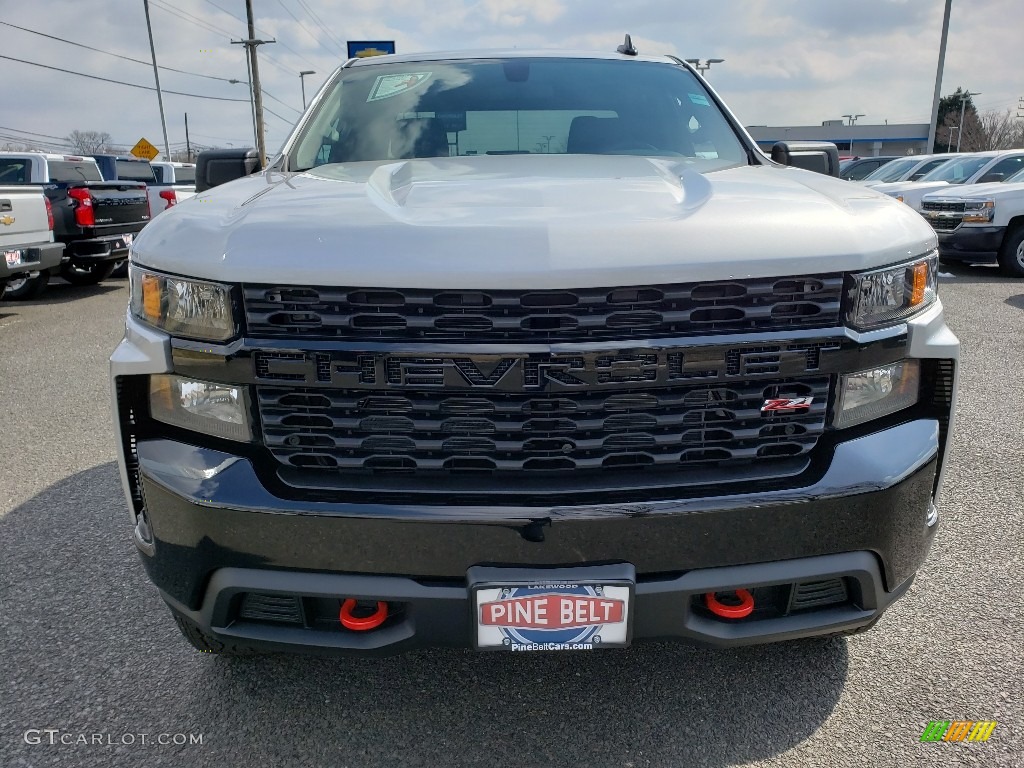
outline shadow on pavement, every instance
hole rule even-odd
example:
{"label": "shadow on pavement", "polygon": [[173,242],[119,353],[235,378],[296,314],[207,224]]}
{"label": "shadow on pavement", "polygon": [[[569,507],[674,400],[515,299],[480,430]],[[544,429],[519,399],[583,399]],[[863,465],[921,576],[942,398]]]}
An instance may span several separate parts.
{"label": "shadow on pavement", "polygon": [[8,312],[16,311],[19,306],[30,306],[63,303],[73,301],[85,296],[101,295],[117,291],[125,284],[125,280],[109,279],[99,284],[91,286],[76,286],[53,277],[43,293],[38,298],[15,301],[5,297],[1,306]]}
{"label": "shadow on pavement", "polygon": [[[773,757],[810,737],[830,714],[843,691],[848,662],[846,640],[808,641],[726,651],[657,643],[592,655],[502,655],[443,650],[379,659],[358,659],[279,656],[233,659],[199,655],[181,638],[155,590],[149,585],[129,536],[129,523],[115,465],[110,462],[62,480],[0,519],[0,651],[6,681],[0,688],[0,757],[3,765],[221,765],[444,766],[496,765],[647,766],[727,766]],[[203,733],[202,746],[102,746],[26,745],[22,734],[29,728],[58,728],[67,733],[141,734]]]}

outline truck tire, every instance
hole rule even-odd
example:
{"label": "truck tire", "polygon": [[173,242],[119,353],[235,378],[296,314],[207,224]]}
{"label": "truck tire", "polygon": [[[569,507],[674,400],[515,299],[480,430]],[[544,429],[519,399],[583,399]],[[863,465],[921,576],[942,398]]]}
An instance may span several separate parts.
{"label": "truck tire", "polygon": [[171,609],[177,626],[183,637],[195,648],[201,652],[212,655],[243,657],[257,655],[254,650],[240,647],[220,641],[206,634],[193,621]]}
{"label": "truck tire", "polygon": [[116,266],[116,262],[97,262],[82,264],[72,262],[61,266],[60,271],[61,277],[71,284],[79,286],[86,286],[95,285],[110,276]]}
{"label": "truck tire", "polygon": [[1008,233],[1003,242],[999,255],[999,262],[1002,273],[1007,276],[1011,277],[1024,278],[1024,226],[1019,226],[1014,230]]}
{"label": "truck tire", "polygon": [[26,300],[36,298],[44,292],[49,282],[49,274],[46,270],[24,278],[9,279],[4,298],[11,300]]}

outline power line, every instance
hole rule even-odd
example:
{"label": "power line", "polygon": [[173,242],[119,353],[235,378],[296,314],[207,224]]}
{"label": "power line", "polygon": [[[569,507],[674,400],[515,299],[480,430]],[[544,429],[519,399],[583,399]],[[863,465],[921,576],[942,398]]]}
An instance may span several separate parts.
{"label": "power line", "polygon": [[165,5],[157,0],[152,0],[155,6],[164,11],[179,18],[202,28],[206,31],[216,34],[222,34],[230,37],[231,33],[217,27],[193,15],[179,9]]}
{"label": "power line", "polygon": [[[145,90],[155,91],[156,88],[83,73],[8,56],[0,55],[0,59],[13,61],[50,70],[92,79]],[[164,89],[164,93],[194,98],[243,103],[247,103],[248,99],[239,99],[204,95],[180,92]]]}
{"label": "power line", "polygon": [[[150,62],[107,51],[84,44],[23,27],[0,20],[0,24],[36,35],[54,40],[117,58],[148,66],[152,66]],[[191,72],[165,66],[159,66],[159,69],[204,78],[232,83],[231,79]],[[246,82],[236,80],[233,82]]]}
{"label": "power line", "polygon": [[[305,56],[281,41],[277,41],[277,44],[313,66],[318,66],[305,57]],[[205,0],[211,5],[227,15],[243,23],[247,23],[245,20],[228,11],[212,0]],[[278,63],[271,57],[264,53],[261,58],[266,59],[279,68],[293,75],[298,73],[294,70],[289,69]],[[254,25],[254,29],[262,35],[268,35],[266,31]]]}
{"label": "power line", "polygon": [[322,40],[314,33],[284,4],[283,0],[278,0],[279,5],[284,9],[286,13],[294,19],[299,26],[311,36],[320,46],[333,55],[333,52],[329,50]]}
{"label": "power line", "polygon": [[338,40],[315,12],[306,4],[305,0],[296,0],[301,7],[305,10],[314,21],[338,47],[339,51],[344,52],[342,57],[347,58],[347,53],[345,44]]}
{"label": "power line", "polygon": [[0,130],[16,133],[21,133],[32,136],[38,136],[48,138],[57,139],[63,141],[68,137],[62,137],[27,131],[19,129],[15,129],[3,126],[0,126]]}

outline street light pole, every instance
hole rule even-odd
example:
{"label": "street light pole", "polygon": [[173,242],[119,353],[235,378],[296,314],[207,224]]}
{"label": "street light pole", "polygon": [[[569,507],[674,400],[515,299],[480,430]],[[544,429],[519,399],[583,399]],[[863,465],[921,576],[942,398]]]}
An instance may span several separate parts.
{"label": "street light pole", "polygon": [[310,70],[306,70],[299,73],[302,91],[302,96],[303,110],[307,109],[306,108],[306,100],[304,86],[304,76],[316,74],[315,71]]}
{"label": "street light pole", "polygon": [[981,92],[972,92],[968,91],[961,95],[961,113],[958,131],[957,148],[957,153],[960,152],[961,143],[965,114],[966,101],[971,97],[975,95],[981,95]]}
{"label": "street light pole", "polygon": [[853,148],[855,136],[852,127],[855,126],[856,122],[859,117],[865,116],[865,114],[846,114],[842,117],[848,118],[851,129],[851,135],[849,145],[849,150],[852,157],[853,154]]}
{"label": "street light pole", "polygon": [[705,73],[710,69],[713,64],[722,63],[726,60],[719,58],[710,58],[701,63],[700,58],[685,59],[685,61],[693,65],[701,74],[701,75],[706,77]]}

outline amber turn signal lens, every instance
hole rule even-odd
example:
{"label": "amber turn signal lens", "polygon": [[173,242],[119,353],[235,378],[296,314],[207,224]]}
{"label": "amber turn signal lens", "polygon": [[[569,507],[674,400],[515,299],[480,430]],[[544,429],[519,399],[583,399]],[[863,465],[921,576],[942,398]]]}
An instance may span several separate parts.
{"label": "amber turn signal lens", "polygon": [[161,319],[161,288],[159,278],[153,275],[147,274],[143,274],[142,279],[143,307],[147,320],[155,324]]}
{"label": "amber turn signal lens", "polygon": [[912,268],[912,291],[910,299],[910,307],[919,306],[924,300],[928,283],[928,264],[925,262],[916,263]]}

